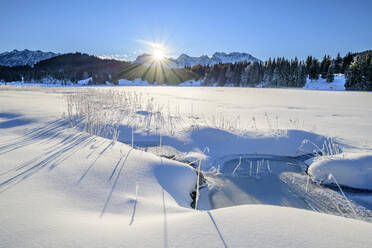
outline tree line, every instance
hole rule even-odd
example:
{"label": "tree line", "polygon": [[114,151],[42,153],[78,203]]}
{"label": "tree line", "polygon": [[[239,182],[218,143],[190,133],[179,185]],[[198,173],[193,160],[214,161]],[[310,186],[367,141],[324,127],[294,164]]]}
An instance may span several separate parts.
{"label": "tree line", "polygon": [[372,72],[371,66],[372,66],[371,56],[372,51],[367,51],[360,53],[348,53],[342,58],[338,52],[337,57],[333,59],[327,55],[320,61],[316,58],[309,55],[305,61],[299,61],[297,58],[290,60],[283,58],[270,59],[264,62],[244,62],[221,64],[216,64],[211,66],[195,65],[192,67],[186,67],[194,72],[199,76],[197,80],[201,80],[207,84],[214,84],[220,86],[228,85],[237,86],[250,86],[255,87],[259,86],[266,87],[302,87],[305,85],[307,76],[311,80],[325,79],[327,83],[334,82],[334,74],[345,74],[346,82],[345,87],[349,90],[371,90],[372,86],[371,76]]}
{"label": "tree line", "polygon": [[103,59],[85,54],[77,53],[64,54],[40,62],[31,67],[27,65],[14,67],[0,66],[0,81],[10,82],[15,81],[41,81],[45,79],[55,79],[65,82],[75,83],[80,80],[92,77],[92,84],[103,84],[107,81],[115,84],[121,78],[132,80],[136,78],[141,78],[151,83],[177,84],[189,80],[201,80],[207,85],[230,86],[271,87],[304,87],[307,77],[311,80],[325,79],[326,82],[333,82],[335,74],[344,74],[346,79],[345,88],[349,90],[365,90],[372,91],[372,50],[359,53],[349,53],[342,57],[338,54],[333,60],[330,56],[324,56],[321,61],[312,56],[308,56],[305,61],[300,61],[296,58],[291,60],[284,58],[271,58],[264,62],[252,62],[222,63],[211,65],[196,65],[179,69],[165,67],[149,67],[144,65],[132,64],[122,61]]}

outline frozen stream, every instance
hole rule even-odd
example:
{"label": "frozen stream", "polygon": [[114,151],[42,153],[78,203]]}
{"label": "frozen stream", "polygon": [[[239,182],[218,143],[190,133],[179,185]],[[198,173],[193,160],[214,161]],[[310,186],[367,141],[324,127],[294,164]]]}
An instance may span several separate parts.
{"label": "frozen stream", "polygon": [[372,221],[372,208],[361,199],[370,198],[372,193],[366,193],[346,192],[347,199],[356,199],[348,202],[339,191],[321,186],[312,182],[304,172],[305,166],[303,162],[306,158],[302,157],[295,158],[291,157],[286,157],[262,155],[241,155],[234,159],[228,160],[222,163],[219,173],[206,173],[205,176],[209,185],[209,196],[210,204],[213,209],[245,204],[262,204],[284,206],[306,209],[326,213],[361,219]]}

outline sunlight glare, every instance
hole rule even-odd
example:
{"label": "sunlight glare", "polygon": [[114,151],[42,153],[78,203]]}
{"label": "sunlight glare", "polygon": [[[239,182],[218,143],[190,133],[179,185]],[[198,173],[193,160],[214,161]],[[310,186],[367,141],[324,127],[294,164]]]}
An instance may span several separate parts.
{"label": "sunlight glare", "polygon": [[158,49],[157,49],[153,51],[153,56],[155,60],[160,61],[164,58],[164,54],[162,50]]}

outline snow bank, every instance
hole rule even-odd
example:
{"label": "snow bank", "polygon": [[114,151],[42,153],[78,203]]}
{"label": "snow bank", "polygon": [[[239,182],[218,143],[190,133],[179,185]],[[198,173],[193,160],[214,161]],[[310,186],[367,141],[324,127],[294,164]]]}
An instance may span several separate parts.
{"label": "snow bank", "polygon": [[93,81],[92,77],[89,77],[89,78],[77,81],[77,84],[82,85],[87,85],[91,82]]}
{"label": "snow bank", "polygon": [[303,89],[318,90],[329,90],[344,91],[345,89],[345,79],[344,75],[335,75],[334,77],[334,81],[330,83],[326,82],[326,79],[319,78],[318,80],[311,80],[308,78],[307,77],[307,81]]}
{"label": "snow bank", "polygon": [[338,184],[349,187],[363,189],[372,190],[372,154],[357,153],[355,154],[340,154],[336,156],[330,157],[324,157],[316,158],[306,161],[307,164],[310,164],[308,171],[309,175],[316,181],[325,184],[335,184],[334,178],[336,179]]}
{"label": "snow bank", "polygon": [[[316,145],[320,147],[324,144],[326,137],[314,133],[297,130],[286,130],[274,134],[261,132],[247,132],[241,135],[228,131],[215,128],[205,127],[198,128],[185,133],[184,137],[180,139],[176,139],[166,136],[162,137],[163,143],[171,146],[184,154],[183,158],[181,154],[178,159],[192,161],[201,159],[202,169],[205,170],[229,160],[243,156],[247,154],[266,154],[282,156],[298,156],[308,154],[312,154],[315,148],[313,144],[309,143],[303,144],[303,141],[309,139]],[[136,136],[137,140],[141,140],[141,137]]]}
{"label": "snow bank", "polygon": [[125,79],[120,79],[118,80],[118,84],[121,86],[147,86],[151,85],[145,80],[140,79],[142,78],[137,78],[133,80],[133,81]]}
{"label": "snow bank", "polygon": [[195,86],[193,87],[197,86],[201,86],[201,83],[203,82],[199,81],[188,80],[188,81],[183,82],[178,85],[179,86]]}
{"label": "snow bank", "polygon": [[52,78],[43,78],[39,81],[29,81],[25,82],[23,81],[3,82],[0,81],[0,85],[17,86],[32,86],[51,87],[70,86],[74,85],[74,83],[70,81],[61,80]]}

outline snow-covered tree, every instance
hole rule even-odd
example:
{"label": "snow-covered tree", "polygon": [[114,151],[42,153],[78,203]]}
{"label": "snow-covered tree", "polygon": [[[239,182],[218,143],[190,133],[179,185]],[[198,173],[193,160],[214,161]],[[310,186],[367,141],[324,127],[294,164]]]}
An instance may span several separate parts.
{"label": "snow-covered tree", "polygon": [[334,75],[332,65],[329,65],[328,70],[326,76],[326,81],[329,82],[333,82],[334,80]]}

